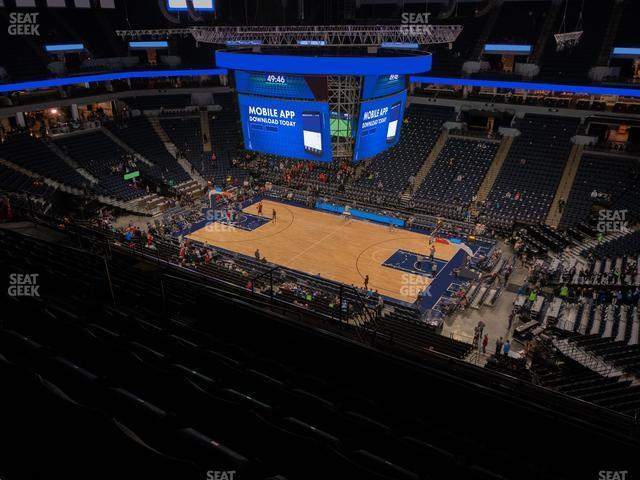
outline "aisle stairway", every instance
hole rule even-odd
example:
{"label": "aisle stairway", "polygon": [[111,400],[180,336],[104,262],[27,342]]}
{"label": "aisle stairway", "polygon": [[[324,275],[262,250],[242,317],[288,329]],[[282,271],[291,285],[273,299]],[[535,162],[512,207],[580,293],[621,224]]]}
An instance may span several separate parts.
{"label": "aisle stairway", "polygon": [[491,190],[508,154],[514,139],[514,137],[504,137],[499,148],[495,158],[490,167],[477,193],[477,202],[480,203],[486,200]]}
{"label": "aisle stairway", "polygon": [[562,217],[562,213],[559,208],[559,204],[560,200],[567,202],[573,186],[580,164],[584,150],[583,145],[574,145],[564,171],[558,188],[546,220],[546,224],[553,228],[558,228]]}
{"label": "aisle stairway", "polygon": [[62,151],[54,142],[50,141],[43,141],[43,144],[47,146],[50,150],[69,166],[75,170],[92,184],[98,183],[98,179],[92,175],[85,169],[81,167],[78,163]]}
{"label": "aisle stairway", "polygon": [[154,163],[133,149],[133,148],[111,132],[108,128],[100,128],[100,131],[110,138],[112,142],[119,146],[122,150],[130,154],[135,156],[136,160],[138,160],[144,163],[149,166],[154,166]]}
{"label": "aisle stairway", "polygon": [[447,142],[449,135],[448,130],[443,129],[433,148],[430,152],[425,161],[416,174],[414,192],[416,192],[424,181]]}
{"label": "aisle stairway", "polygon": [[205,110],[200,112],[200,122],[202,135],[203,151],[208,153],[212,153],[212,146],[211,139],[208,134],[210,131],[208,112]]}
{"label": "aisle stairway", "polygon": [[168,136],[157,117],[148,117],[149,120],[155,131],[167,150],[176,160],[180,165],[189,175],[194,181],[203,186],[207,184],[206,180],[202,177],[188,160],[178,155],[178,149]]}

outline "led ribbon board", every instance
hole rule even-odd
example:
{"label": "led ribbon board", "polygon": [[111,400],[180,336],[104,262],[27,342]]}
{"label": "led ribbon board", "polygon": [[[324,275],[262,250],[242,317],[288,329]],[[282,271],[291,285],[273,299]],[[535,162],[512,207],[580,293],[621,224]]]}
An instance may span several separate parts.
{"label": "led ribbon board", "polygon": [[128,43],[130,49],[153,49],[151,48],[159,49],[163,49],[168,48],[168,41],[132,41]]}
{"label": "led ribbon board", "polygon": [[391,42],[383,42],[380,46],[381,48],[398,49],[417,49],[421,46],[417,43],[411,43]]}
{"label": "led ribbon board", "polygon": [[75,52],[84,50],[84,44],[80,43],[75,44],[53,44],[45,45],[45,50],[50,53],[56,53]]}
{"label": "led ribbon board", "polygon": [[194,11],[215,11],[215,4],[214,0],[167,0],[167,6],[168,10],[175,11],[184,11],[188,10],[188,6],[187,2],[191,1]]}
{"label": "led ribbon board", "polygon": [[392,74],[388,75],[365,76],[364,81],[362,95],[362,99],[368,99],[386,96],[399,92],[407,88],[407,75]]}
{"label": "led ribbon board", "polygon": [[613,49],[612,55],[615,57],[630,58],[636,58],[640,57],[640,48],[622,47],[617,47]]}
{"label": "led ribbon board", "polygon": [[417,55],[389,56],[367,56],[353,57],[289,55],[275,55],[227,50],[229,51],[216,51],[216,63],[218,67],[233,70],[270,73],[310,75],[352,75],[356,76],[371,75],[415,74],[428,72],[431,68],[432,60],[431,55],[425,52]]}
{"label": "led ribbon board", "polygon": [[236,86],[236,90],[240,93],[273,97],[304,99],[313,100],[318,99],[311,86],[318,84],[318,77],[308,77],[276,73],[253,73],[251,72],[235,71]]}
{"label": "led ribbon board", "polygon": [[514,54],[527,55],[531,53],[532,47],[531,45],[525,45],[503,44],[485,44],[484,49],[485,53],[504,54]]}
{"label": "led ribbon board", "polygon": [[421,76],[411,76],[410,81],[416,83],[422,83],[440,85],[448,85],[499,88],[516,90],[539,91],[549,91],[569,93],[577,93],[595,95],[612,95],[634,97],[640,97],[640,89],[628,88],[608,87],[585,85],[574,85],[522,82],[513,82],[493,80],[483,80],[456,78],[433,77]]}
{"label": "led ribbon board", "polygon": [[54,88],[59,86],[74,85],[95,82],[101,82],[113,80],[144,78],[177,77],[211,76],[228,74],[227,70],[221,69],[195,69],[191,70],[159,70],[137,71],[128,71],[104,74],[88,75],[23,82],[8,84],[0,84],[0,93],[7,92],[48,88]]}

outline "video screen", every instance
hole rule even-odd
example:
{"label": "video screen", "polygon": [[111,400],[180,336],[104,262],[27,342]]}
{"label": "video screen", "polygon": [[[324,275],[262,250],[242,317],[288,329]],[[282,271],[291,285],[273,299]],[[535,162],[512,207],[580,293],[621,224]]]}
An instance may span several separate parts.
{"label": "video screen", "polygon": [[332,158],[329,111],[327,103],[306,101],[284,101],[279,99],[251,96],[242,94],[238,96],[241,115],[241,120],[244,139],[246,149],[261,152],[308,160],[329,162]]}
{"label": "video screen", "polygon": [[236,89],[239,93],[253,95],[259,95],[271,97],[289,98],[311,100],[326,100],[327,96],[327,88],[326,77],[289,75],[277,73],[257,73],[253,72],[235,71]]}
{"label": "video screen", "polygon": [[354,163],[371,157],[397,144],[400,138],[401,124],[405,107],[407,93],[403,92],[383,98],[364,102],[361,105],[361,111],[358,124],[354,156]]}
{"label": "video screen", "polygon": [[330,129],[332,137],[343,137],[341,138],[350,137],[353,135],[352,120],[351,116],[343,113],[331,112],[330,123]]}

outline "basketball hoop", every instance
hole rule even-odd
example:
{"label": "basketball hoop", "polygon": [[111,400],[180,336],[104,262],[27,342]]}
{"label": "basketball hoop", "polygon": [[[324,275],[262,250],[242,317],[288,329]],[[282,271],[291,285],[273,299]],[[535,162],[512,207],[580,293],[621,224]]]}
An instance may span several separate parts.
{"label": "basketball hoop", "polygon": [[554,35],[556,43],[556,51],[558,52],[572,48],[578,45],[581,39],[583,32],[582,28],[583,22],[584,4],[584,0],[583,0],[580,12],[578,16],[577,24],[574,30],[570,32],[566,32],[567,14],[569,0],[566,0],[565,4],[565,8],[562,21],[560,28],[560,32]]}
{"label": "basketball hoop", "polygon": [[582,36],[583,32],[582,30],[578,31],[563,33],[559,33],[554,35],[556,43],[556,51],[561,51],[567,49],[572,48],[579,44],[580,40]]}

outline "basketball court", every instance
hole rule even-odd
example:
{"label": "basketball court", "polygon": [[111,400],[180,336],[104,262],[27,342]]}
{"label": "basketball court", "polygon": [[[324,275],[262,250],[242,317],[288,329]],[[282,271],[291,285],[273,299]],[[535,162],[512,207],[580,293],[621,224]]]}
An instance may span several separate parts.
{"label": "basketball court", "polygon": [[[354,219],[346,219],[342,216],[272,201],[263,200],[263,215],[269,222],[251,222],[256,228],[238,228],[220,223],[211,223],[187,236],[193,240],[252,257],[256,250],[271,263],[350,285],[362,287],[365,275],[370,275],[369,288],[383,295],[407,302],[414,303],[420,290],[431,283],[429,263],[429,236],[380,224]],[[435,243],[438,271],[451,260],[460,249],[459,245]],[[246,215],[242,216],[240,224],[258,215],[257,204],[253,204],[242,210]],[[272,222],[271,217],[274,208],[277,212],[277,220]]]}

